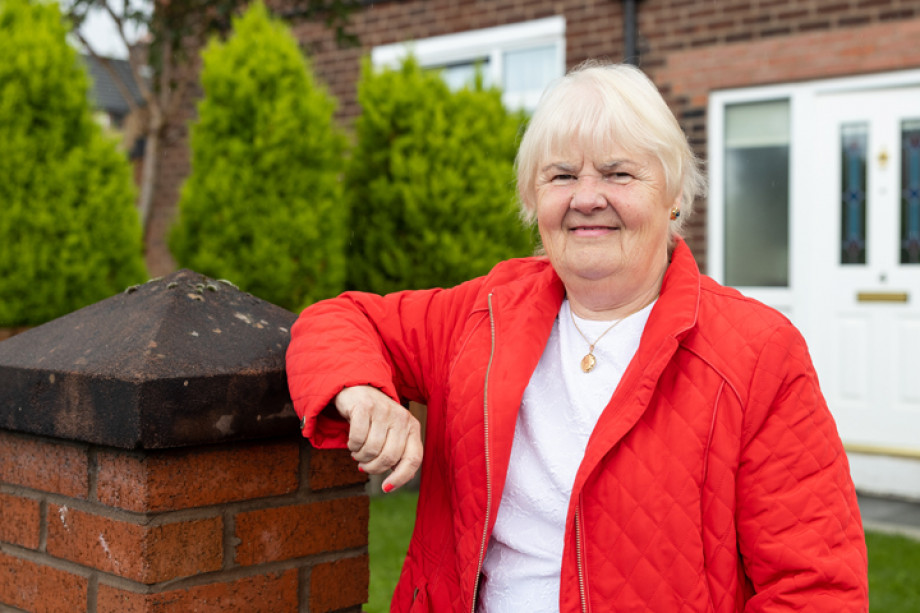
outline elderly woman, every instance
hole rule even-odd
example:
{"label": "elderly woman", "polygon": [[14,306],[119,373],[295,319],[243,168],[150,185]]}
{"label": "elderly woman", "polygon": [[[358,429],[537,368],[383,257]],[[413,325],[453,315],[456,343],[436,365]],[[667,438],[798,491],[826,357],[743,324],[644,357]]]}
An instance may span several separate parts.
{"label": "elderly woman", "polygon": [[[519,194],[525,214],[537,223],[546,255],[500,263],[489,274],[453,288],[403,292],[385,296],[351,293],[309,307],[295,325],[288,355],[289,383],[304,434],[318,447],[347,447],[366,473],[390,473],[383,482],[385,492],[403,485],[423,466],[416,526],[392,605],[392,611],[570,612],[599,611],[867,611],[867,562],[862,529],[847,461],[800,334],[782,315],[703,276],[678,232],[704,182],[684,135],[653,84],[636,68],[618,65],[586,65],[575,70],[545,93],[522,141],[517,161]],[[428,404],[424,451],[418,423],[399,403],[402,398]]]}

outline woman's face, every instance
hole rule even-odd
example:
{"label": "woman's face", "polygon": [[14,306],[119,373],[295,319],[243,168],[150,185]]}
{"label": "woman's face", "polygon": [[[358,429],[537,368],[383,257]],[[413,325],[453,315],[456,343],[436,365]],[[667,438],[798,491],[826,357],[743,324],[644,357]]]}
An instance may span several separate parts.
{"label": "woman's face", "polygon": [[[564,282],[613,280],[616,275],[617,286],[642,288],[659,280],[667,264],[670,212],[679,203],[679,197],[668,197],[663,167],[653,155],[627,151],[614,147],[602,156],[586,153],[576,148],[569,152],[550,159],[538,169],[536,185],[536,217],[544,248],[553,266]],[[626,301],[631,296],[620,296]]]}

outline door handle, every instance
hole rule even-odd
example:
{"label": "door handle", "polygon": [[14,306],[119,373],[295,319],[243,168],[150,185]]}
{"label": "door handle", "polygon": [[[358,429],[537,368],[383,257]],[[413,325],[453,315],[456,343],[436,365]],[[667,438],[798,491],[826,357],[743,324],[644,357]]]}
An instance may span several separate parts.
{"label": "door handle", "polygon": [[857,302],[884,302],[907,303],[909,296],[907,292],[882,292],[862,291],[857,293]]}

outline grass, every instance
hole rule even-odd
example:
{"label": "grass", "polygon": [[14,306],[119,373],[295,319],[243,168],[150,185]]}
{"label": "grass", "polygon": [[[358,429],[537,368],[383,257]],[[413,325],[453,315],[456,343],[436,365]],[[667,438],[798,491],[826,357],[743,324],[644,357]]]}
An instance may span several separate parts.
{"label": "grass", "polygon": [[369,539],[370,572],[369,601],[364,608],[365,613],[385,613],[389,611],[390,598],[397,582],[414,523],[415,512],[418,496],[417,492],[398,491],[391,494],[371,497],[370,504]]}
{"label": "grass", "polygon": [[866,536],[869,559],[870,610],[874,613],[898,613],[916,612],[920,604],[920,542],[903,536],[869,532]]}
{"label": "grass", "polygon": [[[389,601],[396,583],[414,523],[417,492],[396,492],[392,495],[371,497],[369,538],[370,570],[369,602],[364,609],[366,613],[388,613]],[[866,535],[869,558],[870,609],[873,613],[917,613],[920,600],[920,542],[907,537],[871,532]]]}

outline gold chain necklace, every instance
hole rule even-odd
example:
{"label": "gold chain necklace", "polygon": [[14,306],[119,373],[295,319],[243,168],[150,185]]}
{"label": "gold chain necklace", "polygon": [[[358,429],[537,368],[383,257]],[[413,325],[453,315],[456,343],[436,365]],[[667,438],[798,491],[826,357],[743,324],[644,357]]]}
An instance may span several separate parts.
{"label": "gold chain necklace", "polygon": [[575,319],[573,311],[570,306],[570,314],[574,327],[582,337],[589,345],[589,352],[580,360],[580,367],[584,373],[590,373],[596,365],[597,360],[593,353],[596,344],[611,330],[624,320],[627,317],[617,320],[612,324],[592,343],[580,329]]}

